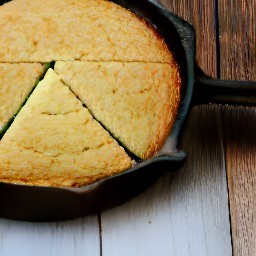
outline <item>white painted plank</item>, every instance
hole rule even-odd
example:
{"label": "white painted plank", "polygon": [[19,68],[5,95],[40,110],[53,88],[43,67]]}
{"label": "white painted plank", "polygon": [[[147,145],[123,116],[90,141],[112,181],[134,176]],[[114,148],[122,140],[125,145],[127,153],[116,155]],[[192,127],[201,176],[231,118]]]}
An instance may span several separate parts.
{"label": "white painted plank", "polygon": [[228,200],[224,159],[221,136],[220,117],[220,108],[200,107],[193,110],[183,137],[182,147],[189,153],[186,163],[178,175],[174,177],[167,175],[161,178],[156,184],[143,194],[129,202],[121,206],[102,213],[102,240],[103,256],[133,255],[148,256],[152,255],[193,256],[232,256],[229,217]]}
{"label": "white painted plank", "polygon": [[97,216],[91,216],[84,218],[70,221],[47,223],[32,223],[0,219],[0,256],[7,256],[22,255],[31,256],[44,256],[49,255],[58,256],[83,256],[100,256],[100,247],[99,230]]}

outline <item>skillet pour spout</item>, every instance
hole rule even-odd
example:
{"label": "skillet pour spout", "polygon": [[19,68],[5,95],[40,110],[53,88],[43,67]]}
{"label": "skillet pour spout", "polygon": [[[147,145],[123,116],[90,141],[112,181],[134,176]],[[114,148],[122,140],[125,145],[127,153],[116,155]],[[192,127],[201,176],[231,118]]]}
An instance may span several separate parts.
{"label": "skillet pour spout", "polygon": [[[169,48],[174,54],[177,62],[179,66],[182,79],[182,89],[181,87],[182,98],[175,122],[165,143],[157,155],[151,159],[138,163],[132,168],[120,174],[104,179],[93,184],[78,188],[60,188],[7,184],[0,183],[0,216],[7,218],[34,221],[52,221],[69,219],[93,213],[122,203],[145,190],[149,186],[161,175],[166,171],[171,172],[178,170],[184,162],[185,154],[177,148],[181,130],[185,120],[191,107],[198,104],[207,103],[215,103],[252,105],[256,105],[256,82],[222,81],[213,79],[203,74],[199,68],[195,66],[195,32],[193,26],[167,10],[154,0],[114,0],[112,1],[128,9],[142,17],[156,28],[160,36],[162,36]],[[0,1],[1,5],[6,1]]]}

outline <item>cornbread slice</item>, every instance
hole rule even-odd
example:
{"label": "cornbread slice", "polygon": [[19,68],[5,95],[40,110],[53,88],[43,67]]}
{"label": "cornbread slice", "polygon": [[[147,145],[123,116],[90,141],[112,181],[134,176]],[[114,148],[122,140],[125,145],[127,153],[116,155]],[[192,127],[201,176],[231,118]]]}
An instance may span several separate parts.
{"label": "cornbread slice", "polygon": [[136,155],[142,159],[147,159],[156,153],[161,147],[167,136],[176,116],[177,111],[180,99],[180,81],[178,69],[175,64],[147,63],[142,63],[136,62],[130,63],[108,62],[92,62],[70,61],[66,62],[60,61],[55,64],[54,70],[59,74],[61,78],[82,101],[88,108],[97,120],[98,120],[127,148]]}
{"label": "cornbread slice", "polygon": [[49,69],[45,77],[38,85],[18,115],[0,143],[0,181],[5,182],[49,186],[65,187],[66,186],[80,186],[91,183],[97,180],[114,174],[123,171],[131,166],[131,159],[112,137],[93,118],[88,111],[70,90],[69,88],[62,83],[52,69]]}
{"label": "cornbread slice", "polygon": [[12,0],[6,3],[1,7],[3,11],[9,11],[13,12],[14,11],[31,12],[38,13],[47,9],[47,11],[57,10],[60,11],[67,11],[67,7],[71,8],[75,8],[76,10],[80,10],[76,8],[84,8],[84,6],[89,6],[93,3],[94,4],[100,3],[104,0],[47,0],[43,1],[25,0]]}
{"label": "cornbread slice", "polygon": [[9,122],[18,111],[36,84],[39,78],[43,75],[45,69],[44,65],[37,63],[24,63],[14,64],[0,63],[0,136],[5,128]]}
{"label": "cornbread slice", "polygon": [[172,56],[162,38],[157,35],[154,29],[143,20],[134,14],[118,5],[110,1],[99,0],[77,1],[60,1],[54,0],[51,4],[50,0],[41,1],[21,0],[17,0],[0,7],[0,62],[19,62],[23,61],[32,62],[48,62],[60,60],[122,61],[138,61],[157,62],[164,63],[173,61]]}

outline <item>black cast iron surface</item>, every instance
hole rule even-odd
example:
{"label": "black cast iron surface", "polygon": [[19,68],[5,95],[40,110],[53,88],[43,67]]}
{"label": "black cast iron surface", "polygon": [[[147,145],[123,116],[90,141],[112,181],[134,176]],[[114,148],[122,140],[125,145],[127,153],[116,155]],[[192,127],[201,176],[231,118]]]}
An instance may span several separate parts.
{"label": "black cast iron surface", "polygon": [[[185,153],[177,149],[178,141],[185,118],[187,117],[193,95],[193,104],[199,104],[207,102],[215,102],[226,103],[227,98],[229,103],[236,104],[256,105],[256,101],[254,95],[252,98],[251,94],[256,95],[255,91],[256,85],[255,83],[246,84],[247,88],[240,82],[236,82],[213,80],[200,72],[195,75],[195,35],[193,27],[183,20],[163,8],[157,3],[151,0],[116,0],[112,2],[117,3],[143,17],[156,28],[158,32],[164,39],[170,49],[174,54],[180,68],[182,79],[182,99],[177,117],[175,123],[165,144],[155,157],[137,164],[132,168],[123,173],[102,180],[93,184],[79,188],[69,188],[71,189],[7,184],[0,183],[0,216],[15,219],[35,221],[50,221],[68,219],[77,217],[95,212],[121,203],[142,192],[156,180],[161,175],[166,171],[175,171],[179,169],[184,161],[185,157]],[[197,90],[194,94],[194,88],[195,76],[197,79],[196,86]],[[241,92],[243,94],[242,101],[240,96]],[[249,86],[251,91],[248,94]]]}

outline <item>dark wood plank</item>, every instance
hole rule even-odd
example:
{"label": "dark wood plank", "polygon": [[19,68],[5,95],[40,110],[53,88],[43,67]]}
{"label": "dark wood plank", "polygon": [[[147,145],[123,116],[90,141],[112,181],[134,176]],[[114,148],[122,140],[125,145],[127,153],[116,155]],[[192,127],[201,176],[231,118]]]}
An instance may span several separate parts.
{"label": "dark wood plank", "polygon": [[249,80],[256,80],[256,0],[219,0],[219,21],[220,43],[220,57],[221,78],[226,79]]}
{"label": "dark wood plank", "polygon": [[181,0],[183,1],[175,0],[174,1],[168,0],[160,0],[168,9],[181,17],[195,26],[197,40],[196,44],[197,52],[197,61],[199,65],[208,75],[215,76],[217,75],[217,70],[216,47],[216,38],[215,15],[215,0],[204,1],[206,0]]}
{"label": "dark wood plank", "polygon": [[[226,108],[224,114],[224,122],[226,142],[226,156],[231,217],[234,256],[256,255],[256,171],[256,109],[244,108]],[[220,64],[221,78],[227,79],[250,80],[256,80],[256,17],[256,0],[219,0],[220,50]]]}

